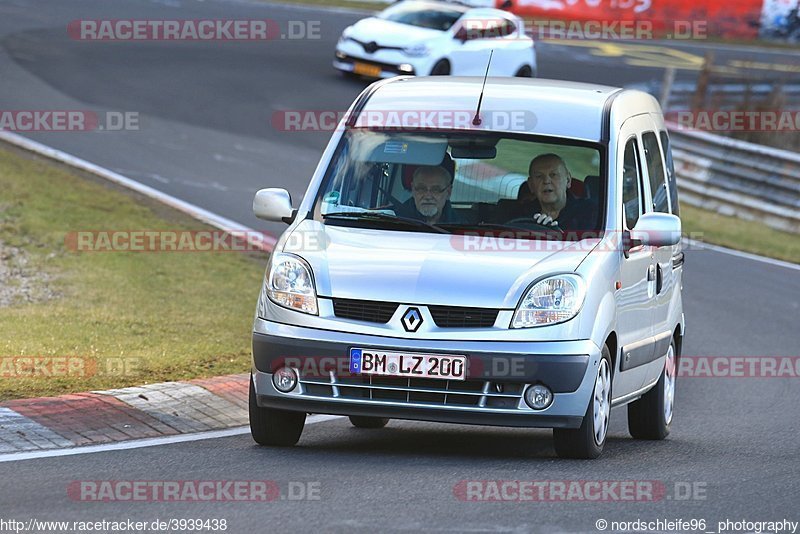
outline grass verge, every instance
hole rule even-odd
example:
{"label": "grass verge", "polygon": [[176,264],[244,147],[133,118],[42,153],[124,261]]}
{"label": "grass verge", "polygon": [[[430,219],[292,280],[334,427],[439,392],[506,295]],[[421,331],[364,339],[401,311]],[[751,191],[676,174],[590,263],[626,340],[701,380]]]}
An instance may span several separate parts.
{"label": "grass verge", "polygon": [[373,2],[356,0],[262,0],[264,3],[291,4],[305,5],[321,7],[338,8],[346,8],[371,11],[381,11],[390,5],[390,3]]}
{"label": "grass verge", "polygon": [[[266,260],[266,254],[235,252],[74,252],[65,245],[65,235],[72,231],[99,230],[209,230],[204,225],[157,203],[28,154],[0,148],[0,242],[25,254],[27,271],[47,274],[43,279],[50,286],[47,300],[16,302],[0,308],[0,400],[84,391],[242,372],[249,370],[250,336],[254,308]],[[31,358],[40,358],[38,370]]]}
{"label": "grass verge", "polygon": [[719,245],[738,250],[766,256],[795,263],[800,263],[800,235],[779,231],[761,223],[744,220],[707,211],[682,203],[681,208],[682,229],[684,233],[701,241]]}

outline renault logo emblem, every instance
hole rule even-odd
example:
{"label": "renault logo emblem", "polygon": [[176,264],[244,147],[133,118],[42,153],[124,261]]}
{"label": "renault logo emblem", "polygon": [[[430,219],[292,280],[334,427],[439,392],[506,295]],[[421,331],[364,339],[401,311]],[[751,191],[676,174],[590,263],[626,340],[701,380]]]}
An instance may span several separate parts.
{"label": "renault logo emblem", "polygon": [[418,308],[414,307],[410,307],[405,313],[402,318],[402,323],[404,327],[407,332],[416,332],[419,328],[423,321],[422,316]]}

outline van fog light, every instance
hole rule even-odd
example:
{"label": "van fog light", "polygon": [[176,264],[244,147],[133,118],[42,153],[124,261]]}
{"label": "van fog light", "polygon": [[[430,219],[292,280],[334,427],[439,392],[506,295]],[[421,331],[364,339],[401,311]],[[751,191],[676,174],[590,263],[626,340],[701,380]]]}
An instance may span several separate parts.
{"label": "van fog light", "polygon": [[284,367],[279,369],[274,373],[272,378],[273,384],[278,391],[285,393],[292,391],[296,387],[298,380],[296,372],[290,368]]}
{"label": "van fog light", "polygon": [[533,410],[542,410],[550,406],[553,400],[553,394],[549,388],[541,384],[538,384],[528,387],[525,393],[525,401]]}

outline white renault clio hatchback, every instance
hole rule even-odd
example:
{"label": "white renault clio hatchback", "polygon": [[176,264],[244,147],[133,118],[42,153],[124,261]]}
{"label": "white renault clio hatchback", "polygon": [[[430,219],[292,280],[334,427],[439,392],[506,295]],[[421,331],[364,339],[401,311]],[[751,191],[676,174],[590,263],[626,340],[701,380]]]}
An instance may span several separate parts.
{"label": "white renault clio hatchback", "polygon": [[371,84],[357,99],[328,144],[301,204],[295,209],[285,189],[259,190],[254,201],[254,214],[266,220],[288,222],[267,267],[254,321],[250,416],[252,436],[260,445],[295,445],[301,434],[307,413],[345,415],[359,428],[379,428],[392,418],[483,425],[551,428],[558,456],[592,458],[601,454],[607,437],[610,408],[627,405],[629,430],[636,439],[664,439],[672,424],[677,361],[683,340],[681,223],[668,135],[657,102],[646,93],[601,86],[541,80],[482,78],[399,78]]}
{"label": "white renault clio hatchback", "polygon": [[336,46],[333,66],[342,72],[375,78],[384,78],[399,75],[483,75],[491,50],[492,56],[490,76],[535,77],[537,69],[536,54],[533,39],[525,34],[525,25],[522,19],[506,11],[490,8],[472,8],[461,4],[430,0],[406,0],[397,3],[374,16],[363,19],[344,30]]}

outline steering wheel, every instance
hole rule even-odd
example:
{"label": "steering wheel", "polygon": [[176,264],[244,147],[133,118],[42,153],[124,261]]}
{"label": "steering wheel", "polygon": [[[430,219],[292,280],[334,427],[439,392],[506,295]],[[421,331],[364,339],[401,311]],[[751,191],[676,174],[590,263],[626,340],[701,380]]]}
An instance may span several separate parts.
{"label": "steering wheel", "polygon": [[[544,225],[537,222],[534,218],[528,217],[519,217],[506,222],[505,224],[511,226],[520,226],[523,228],[536,231],[541,230],[549,232],[557,232],[560,236],[564,236],[564,231],[556,225],[555,226],[549,225]],[[531,225],[535,228],[530,228]]]}

